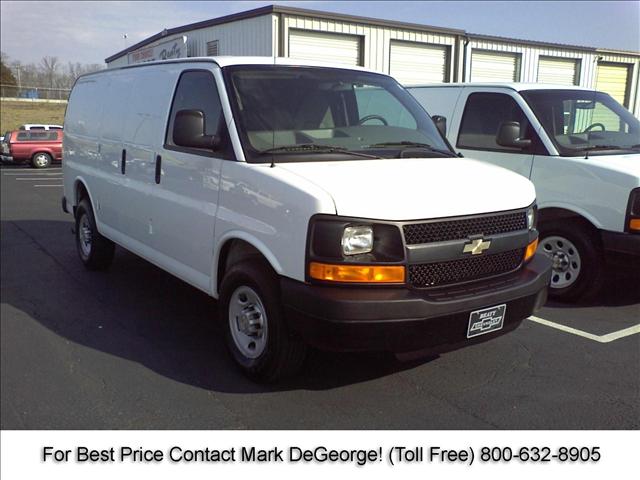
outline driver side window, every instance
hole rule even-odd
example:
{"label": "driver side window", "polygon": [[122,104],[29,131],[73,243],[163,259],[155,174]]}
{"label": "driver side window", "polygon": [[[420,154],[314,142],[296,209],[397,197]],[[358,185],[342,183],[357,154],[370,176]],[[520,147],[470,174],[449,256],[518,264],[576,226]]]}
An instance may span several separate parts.
{"label": "driver side window", "polygon": [[523,111],[511,96],[500,93],[472,93],[468,98],[463,115],[456,147],[477,150],[500,151],[522,153],[522,149],[502,146],[496,143],[496,137],[501,124],[505,122],[520,122],[520,138],[527,139],[532,138],[528,119]]}
{"label": "driver side window", "polygon": [[365,125],[381,125],[386,124],[393,127],[398,127],[410,129],[417,129],[417,125],[416,121],[407,109],[389,92],[381,87],[366,86],[354,86],[354,90],[360,122]]}

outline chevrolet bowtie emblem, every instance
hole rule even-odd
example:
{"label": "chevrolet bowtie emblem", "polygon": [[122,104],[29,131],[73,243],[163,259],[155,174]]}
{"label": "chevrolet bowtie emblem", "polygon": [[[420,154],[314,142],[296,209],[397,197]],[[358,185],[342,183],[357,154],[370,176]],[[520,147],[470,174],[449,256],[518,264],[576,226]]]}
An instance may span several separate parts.
{"label": "chevrolet bowtie emblem", "polygon": [[482,254],[484,250],[486,250],[490,247],[491,241],[487,240],[486,241],[481,238],[473,240],[469,243],[464,245],[463,253],[470,253],[474,255]]}

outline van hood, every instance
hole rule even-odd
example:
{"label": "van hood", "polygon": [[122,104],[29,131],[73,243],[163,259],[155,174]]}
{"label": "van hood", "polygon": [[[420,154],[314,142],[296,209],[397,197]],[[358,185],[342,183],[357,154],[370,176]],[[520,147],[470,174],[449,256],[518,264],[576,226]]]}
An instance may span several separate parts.
{"label": "van hood", "polygon": [[325,162],[281,163],[277,165],[321,187],[334,199],[337,215],[384,220],[415,220],[485,213],[527,207],[535,200],[535,188],[527,178],[505,169],[477,161],[463,158],[409,158],[402,159],[337,161]]}
{"label": "van hood", "polygon": [[592,165],[630,175],[640,179],[640,153],[629,153],[631,154],[615,155],[598,155],[590,154],[588,159],[584,159],[585,164]]}

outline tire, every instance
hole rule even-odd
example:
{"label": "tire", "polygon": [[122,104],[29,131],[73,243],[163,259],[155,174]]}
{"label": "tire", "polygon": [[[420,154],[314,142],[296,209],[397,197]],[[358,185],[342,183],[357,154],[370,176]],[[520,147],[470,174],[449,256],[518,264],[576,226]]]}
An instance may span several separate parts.
{"label": "tire", "polygon": [[31,164],[33,168],[47,168],[51,165],[52,161],[52,157],[48,153],[44,152],[38,152],[33,155],[31,160]]}
{"label": "tire", "polygon": [[279,284],[277,276],[266,262],[260,259],[237,263],[226,273],[222,282],[219,303],[219,317],[223,324],[227,346],[233,358],[244,374],[254,381],[262,383],[272,383],[294,375],[300,371],[306,357],[307,346],[290,331],[284,318],[280,297]]}
{"label": "tire", "polygon": [[546,254],[553,260],[553,267],[550,287],[548,292],[550,299],[569,302],[592,299],[601,289],[604,282],[604,266],[602,246],[599,238],[593,228],[582,221],[576,220],[567,220],[563,222],[550,222],[540,226],[540,239],[537,252]]}
{"label": "tire", "polygon": [[92,207],[88,199],[84,198],[80,202],[76,210],[75,237],[77,251],[82,262],[87,269],[93,271],[106,270],[112,262],[115,250],[115,244],[111,241],[104,237],[98,232]]}

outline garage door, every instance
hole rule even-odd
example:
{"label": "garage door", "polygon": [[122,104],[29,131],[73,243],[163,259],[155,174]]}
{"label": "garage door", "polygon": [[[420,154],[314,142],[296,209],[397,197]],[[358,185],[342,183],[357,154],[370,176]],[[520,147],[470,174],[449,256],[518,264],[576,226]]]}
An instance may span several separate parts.
{"label": "garage door", "polygon": [[563,85],[578,85],[578,60],[574,59],[557,58],[549,57],[539,57],[538,72],[537,79],[538,83],[547,83]]}
{"label": "garage door", "polygon": [[478,82],[510,82],[519,81],[520,75],[520,57],[516,54],[479,51],[473,50],[471,62],[471,81]]}
{"label": "garage door", "polygon": [[618,64],[598,63],[596,89],[608,93],[620,103],[628,108],[628,91],[629,65],[625,64]]}
{"label": "garage door", "polygon": [[395,41],[391,41],[390,48],[390,75],[394,76],[401,84],[410,85],[408,84],[442,83],[448,81],[447,75],[448,55],[448,47],[444,46],[433,45]]}
{"label": "garage door", "polygon": [[289,58],[334,63],[342,65],[355,66],[361,65],[361,37],[354,35],[344,35],[312,31],[289,29]]}

